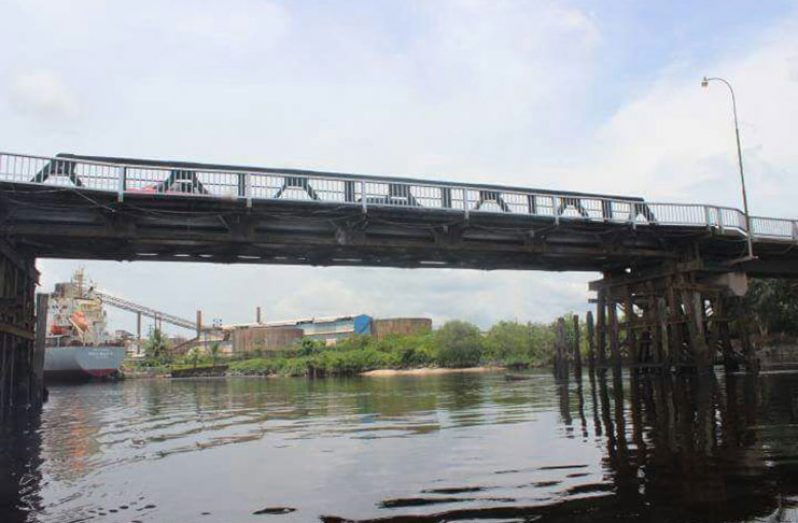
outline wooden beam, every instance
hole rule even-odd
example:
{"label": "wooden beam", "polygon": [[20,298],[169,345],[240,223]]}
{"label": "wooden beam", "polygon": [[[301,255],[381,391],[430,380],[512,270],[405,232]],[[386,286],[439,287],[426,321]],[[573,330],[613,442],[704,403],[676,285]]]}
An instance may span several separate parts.
{"label": "wooden beam", "polygon": [[0,333],[4,333],[13,336],[27,340],[34,340],[35,338],[34,332],[32,330],[28,330],[4,322],[0,322]]}

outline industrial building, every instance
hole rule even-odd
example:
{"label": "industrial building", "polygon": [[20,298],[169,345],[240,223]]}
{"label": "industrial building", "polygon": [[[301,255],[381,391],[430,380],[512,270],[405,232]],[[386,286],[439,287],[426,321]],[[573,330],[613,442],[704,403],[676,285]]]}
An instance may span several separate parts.
{"label": "industrial building", "polygon": [[255,351],[273,351],[287,348],[301,338],[307,338],[322,341],[329,346],[354,335],[371,335],[381,338],[394,334],[407,335],[431,331],[433,322],[427,318],[405,318],[375,319],[368,315],[360,314],[334,317],[312,318],[273,322],[231,325],[224,327],[229,352],[235,353]]}

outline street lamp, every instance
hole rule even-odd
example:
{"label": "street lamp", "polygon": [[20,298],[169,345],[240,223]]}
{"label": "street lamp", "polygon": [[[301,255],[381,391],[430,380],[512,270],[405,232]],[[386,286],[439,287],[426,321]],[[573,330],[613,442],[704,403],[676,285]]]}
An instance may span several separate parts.
{"label": "street lamp", "polygon": [[736,139],[739,167],[742,189],[743,200],[745,217],[748,254],[747,259],[754,259],[753,249],[751,225],[743,167],[741,147],[735,94],[731,85],[727,80],[717,77],[704,77],[700,85],[706,89],[711,81],[717,81],[721,82],[727,86],[731,94]]}

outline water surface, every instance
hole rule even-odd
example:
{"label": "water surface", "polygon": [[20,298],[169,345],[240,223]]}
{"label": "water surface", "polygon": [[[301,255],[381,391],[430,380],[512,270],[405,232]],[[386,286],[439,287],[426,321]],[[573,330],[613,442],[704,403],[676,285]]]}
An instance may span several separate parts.
{"label": "water surface", "polygon": [[50,399],[39,420],[15,424],[1,435],[0,522],[122,522],[375,521],[398,522],[455,521],[505,522],[542,521],[797,521],[798,477],[798,374],[780,373],[707,379],[629,377],[556,383],[548,372],[537,372],[521,380],[507,380],[503,374],[462,374],[338,380],[266,379],[157,380],[51,387]]}

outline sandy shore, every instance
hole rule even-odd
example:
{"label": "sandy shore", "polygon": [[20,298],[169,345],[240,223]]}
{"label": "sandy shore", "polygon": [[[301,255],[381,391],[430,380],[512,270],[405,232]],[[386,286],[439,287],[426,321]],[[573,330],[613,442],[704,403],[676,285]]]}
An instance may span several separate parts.
{"label": "sandy shore", "polygon": [[360,373],[361,376],[374,377],[406,376],[409,375],[431,375],[457,373],[479,373],[503,371],[504,367],[492,366],[486,366],[482,367],[458,368],[428,368],[406,369],[397,370],[395,369],[379,369]]}

